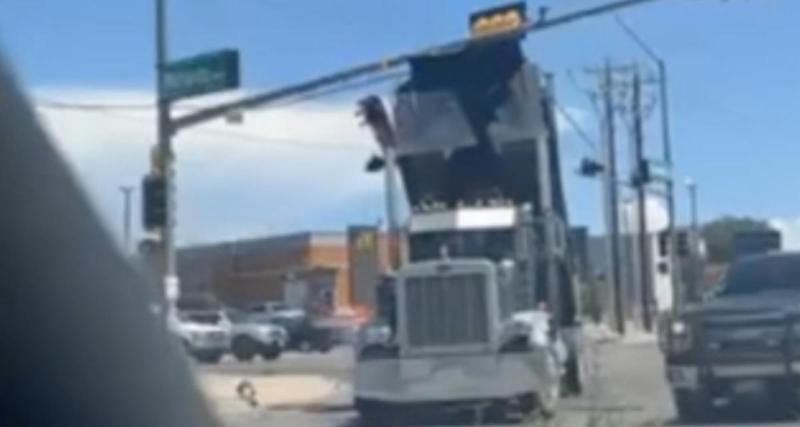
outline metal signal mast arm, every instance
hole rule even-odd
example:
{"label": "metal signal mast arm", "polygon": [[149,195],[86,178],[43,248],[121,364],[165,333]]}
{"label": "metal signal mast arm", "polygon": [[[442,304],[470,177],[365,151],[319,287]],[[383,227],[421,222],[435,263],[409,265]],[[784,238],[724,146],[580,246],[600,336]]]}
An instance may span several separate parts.
{"label": "metal signal mast arm", "polygon": [[319,89],[326,86],[369,75],[386,71],[404,64],[412,57],[429,54],[435,54],[457,49],[469,43],[485,42],[519,36],[560,26],[580,20],[655,1],[656,0],[621,0],[566,14],[550,19],[544,18],[527,23],[516,29],[462,39],[414,52],[407,53],[358,66],[265,93],[251,96],[235,101],[224,103],[175,118],[170,123],[173,132],[224,116],[229,112],[260,107],[281,100]]}

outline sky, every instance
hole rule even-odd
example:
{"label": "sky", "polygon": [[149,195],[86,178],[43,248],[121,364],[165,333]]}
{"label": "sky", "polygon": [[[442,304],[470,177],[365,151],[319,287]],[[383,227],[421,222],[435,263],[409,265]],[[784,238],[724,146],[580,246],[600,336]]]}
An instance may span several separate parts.
{"label": "sky", "polygon": [[[687,221],[687,202],[683,179],[690,176],[699,186],[701,220],[709,220],[724,214],[747,215],[766,219],[785,232],[791,247],[800,245],[800,199],[792,190],[800,180],[800,122],[797,118],[800,66],[795,44],[800,37],[800,3],[790,0],[663,0],[622,12],[621,16],[667,62],[679,221]],[[340,230],[348,223],[377,223],[384,212],[380,177],[363,173],[364,162],[375,149],[370,134],[353,115],[357,98],[370,93],[390,97],[392,85],[383,85],[282,107],[248,112],[242,125],[235,126],[218,121],[182,133],[176,138],[178,185],[178,239],[185,244],[310,229]],[[40,113],[40,117],[81,180],[112,233],[119,235],[121,228],[121,185],[137,186],[148,167],[148,154],[155,135],[153,112],[146,110],[87,111],[58,108],[54,103],[147,104],[153,102],[153,1],[97,0],[4,0],[0,23],[0,51],[9,60]],[[220,96],[188,101],[195,106],[278,87],[360,63],[462,37],[469,12],[501,3],[497,1],[351,0],[302,1],[294,0],[167,0],[170,59],[226,47],[238,48],[242,58],[242,90]],[[637,61],[652,75],[652,64],[609,15],[528,36],[524,44],[528,57],[555,75],[558,100],[592,141],[587,142],[563,119],[561,123],[561,152],[571,222],[602,230],[601,198],[598,181],[577,177],[574,171],[582,157],[597,155],[598,123],[588,92],[598,89],[596,77],[586,72],[608,60],[620,65]],[[550,16],[597,4],[603,0],[529,0],[529,10],[548,5]],[[656,109],[647,116],[645,150],[650,158],[661,158],[660,120]],[[623,176],[628,172],[629,144],[621,122],[620,159]],[[647,105],[658,101],[654,86],[646,88]]]}

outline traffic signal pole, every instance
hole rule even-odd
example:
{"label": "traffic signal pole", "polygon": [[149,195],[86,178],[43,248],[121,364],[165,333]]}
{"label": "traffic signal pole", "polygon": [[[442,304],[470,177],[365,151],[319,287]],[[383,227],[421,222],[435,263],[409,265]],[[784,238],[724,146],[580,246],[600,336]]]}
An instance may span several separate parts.
{"label": "traffic signal pole", "polygon": [[609,13],[626,8],[652,2],[657,0],[619,0],[613,2],[569,13],[549,19],[543,18],[526,23],[515,29],[462,39],[418,51],[403,54],[368,63],[272,91],[221,104],[193,112],[172,120],[171,127],[176,131],[222,117],[232,111],[239,111],[264,106],[271,103],[319,89],[326,86],[386,71],[406,64],[411,58],[422,55],[432,55],[458,49],[469,43],[487,42],[516,37],[557,27],[585,19]]}
{"label": "traffic signal pole", "polygon": [[156,65],[157,111],[157,157],[155,161],[157,170],[150,173],[161,173],[165,188],[164,194],[166,210],[164,223],[159,229],[161,245],[160,256],[163,260],[160,264],[163,270],[161,275],[162,281],[161,285],[166,297],[167,310],[171,310],[178,295],[174,233],[175,217],[174,179],[173,150],[172,143],[173,127],[171,121],[171,101],[164,93],[164,70],[167,63],[166,16],[166,0],[155,0],[155,43]]}

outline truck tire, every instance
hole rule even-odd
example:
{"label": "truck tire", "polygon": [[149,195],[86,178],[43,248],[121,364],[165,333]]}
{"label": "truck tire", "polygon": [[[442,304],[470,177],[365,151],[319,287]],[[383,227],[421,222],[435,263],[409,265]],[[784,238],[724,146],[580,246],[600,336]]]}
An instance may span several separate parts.
{"label": "truck tire", "polygon": [[682,422],[693,423],[700,423],[708,421],[712,418],[713,413],[713,409],[709,400],[704,394],[691,392],[683,390],[673,390],[673,397],[678,419]]}
{"label": "truck tire", "polygon": [[237,361],[244,362],[248,362],[252,360],[257,353],[257,345],[253,340],[246,336],[236,336],[233,340],[231,346],[231,350]]}

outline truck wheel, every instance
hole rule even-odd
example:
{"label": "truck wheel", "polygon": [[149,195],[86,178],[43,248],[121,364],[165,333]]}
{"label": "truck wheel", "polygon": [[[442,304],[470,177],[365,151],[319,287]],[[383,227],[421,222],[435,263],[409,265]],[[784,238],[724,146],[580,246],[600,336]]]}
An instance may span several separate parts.
{"label": "truck wheel", "polygon": [[683,390],[673,390],[674,403],[676,408],[678,419],[683,422],[695,423],[707,421],[711,418],[712,412],[712,408],[707,397],[699,393],[694,393]]}
{"label": "truck wheel", "polygon": [[257,347],[255,342],[251,339],[245,336],[238,336],[233,339],[231,349],[234,356],[238,361],[245,362],[251,361],[257,353]]}

